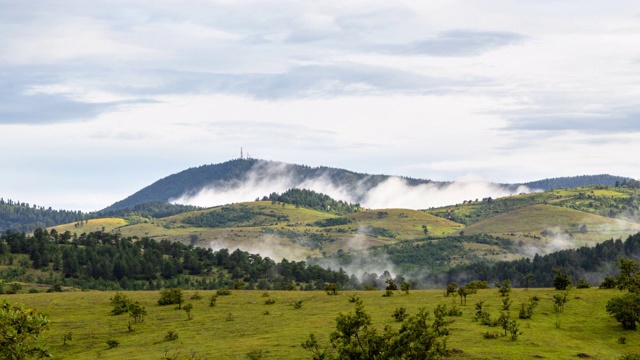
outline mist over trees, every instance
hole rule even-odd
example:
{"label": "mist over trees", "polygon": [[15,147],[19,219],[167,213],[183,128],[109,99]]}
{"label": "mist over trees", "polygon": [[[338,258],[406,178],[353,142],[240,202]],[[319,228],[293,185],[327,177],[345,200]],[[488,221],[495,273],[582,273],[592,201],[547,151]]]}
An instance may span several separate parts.
{"label": "mist over trees", "polygon": [[21,232],[7,231],[0,237],[0,263],[13,263],[14,254],[27,254],[30,261],[21,263],[19,269],[0,274],[7,281],[14,281],[24,277],[26,273],[25,267],[57,271],[32,279],[23,279],[44,284],[70,286],[89,289],[112,290],[155,290],[168,287],[180,287],[188,289],[216,289],[225,287],[232,288],[239,286],[249,289],[287,289],[291,288],[318,289],[324,289],[326,283],[334,283],[343,289],[349,282],[349,276],[342,270],[335,271],[318,266],[284,259],[279,263],[267,257],[238,250],[231,252],[226,248],[218,251],[186,245],[168,240],[157,241],[147,238],[138,239],[102,232],[84,233],[78,236],[66,232],[62,234],[37,228],[32,237]]}

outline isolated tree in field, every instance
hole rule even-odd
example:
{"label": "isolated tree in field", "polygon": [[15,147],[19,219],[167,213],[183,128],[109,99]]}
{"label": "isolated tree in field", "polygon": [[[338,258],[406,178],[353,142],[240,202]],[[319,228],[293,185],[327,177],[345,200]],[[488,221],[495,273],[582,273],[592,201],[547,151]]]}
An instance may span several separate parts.
{"label": "isolated tree in field", "polygon": [[554,312],[559,313],[564,312],[564,308],[566,303],[568,300],[569,290],[565,291],[561,294],[554,294],[553,297],[553,302]]}
{"label": "isolated tree in field", "polygon": [[615,297],[608,301],[606,307],[606,311],[623,325],[623,329],[632,330],[637,330],[637,323],[640,322],[640,295],[636,293],[628,293],[623,295]]}
{"label": "isolated tree in field", "polygon": [[328,295],[338,295],[338,288],[336,283],[328,283],[324,288]]}
{"label": "isolated tree in field", "polygon": [[128,308],[129,314],[129,316],[133,318],[134,319],[134,323],[140,323],[144,321],[144,316],[148,315],[147,314],[145,307],[138,302],[137,301],[134,303],[130,303]]}
{"label": "isolated tree in field", "polygon": [[39,334],[48,328],[49,320],[42,314],[37,312],[33,309],[26,308],[20,304],[12,304],[4,299],[0,305],[0,339],[0,358],[5,359],[25,359],[31,357],[43,358],[51,356],[46,349],[40,345],[35,343],[38,339]]}
{"label": "isolated tree in field", "polygon": [[182,288],[172,288],[170,289],[165,289],[161,291],[161,295],[158,301],[158,305],[163,305],[178,304],[178,309],[180,309],[183,298]]}
{"label": "isolated tree in field", "polygon": [[191,320],[191,310],[193,309],[193,305],[191,303],[187,303],[183,308],[183,309],[187,314],[189,320]]}
{"label": "isolated tree in field", "polygon": [[494,284],[499,288],[499,291],[502,297],[508,296],[508,295],[511,291],[511,280],[507,279],[506,279],[499,283]]}
{"label": "isolated tree in field", "polygon": [[393,291],[398,290],[397,284],[396,284],[395,280],[390,278],[391,279],[387,279],[385,282],[387,285],[385,289],[386,290],[388,290]]}
{"label": "isolated tree in field", "polygon": [[455,282],[451,282],[453,283],[448,284],[446,288],[446,292],[445,296],[447,296],[447,297],[451,294],[455,294],[458,288],[458,284]]}
{"label": "isolated tree in field", "polygon": [[524,278],[525,280],[525,290],[528,290],[529,288],[530,281],[533,277],[533,274],[531,273],[527,273]]}
{"label": "isolated tree in field", "polygon": [[630,292],[640,292],[640,263],[632,259],[627,259],[623,258],[618,262],[618,266],[620,269],[620,273],[617,279],[617,285],[620,290],[627,290]]}
{"label": "isolated tree in field", "polygon": [[401,284],[401,290],[403,291],[408,295],[411,288],[411,283],[409,282],[403,281]]}
{"label": "isolated tree in field", "polygon": [[572,282],[567,272],[561,269],[557,268],[553,270],[556,275],[554,279],[554,286],[556,290],[566,290],[568,286],[569,286],[573,283]]}
{"label": "isolated tree in field", "polygon": [[467,297],[470,293],[469,288],[468,290],[465,286],[461,286],[463,287],[458,288],[458,294],[460,297],[460,304],[463,305],[463,297],[464,299],[464,305],[466,305],[466,299]]}

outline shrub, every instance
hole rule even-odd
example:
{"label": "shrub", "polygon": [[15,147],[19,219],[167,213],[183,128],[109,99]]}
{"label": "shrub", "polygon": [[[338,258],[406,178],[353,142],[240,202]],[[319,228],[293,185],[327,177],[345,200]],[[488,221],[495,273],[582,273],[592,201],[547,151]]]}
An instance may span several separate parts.
{"label": "shrub", "polygon": [[258,360],[262,359],[263,355],[263,351],[261,349],[259,350],[253,350],[246,354],[246,359],[251,360]]}
{"label": "shrub", "polygon": [[302,307],[302,303],[303,301],[301,300],[297,300],[299,301],[295,301],[293,305],[294,307],[294,309],[300,309]]}
{"label": "shrub", "polygon": [[401,307],[398,308],[397,307],[392,315],[392,317],[396,319],[396,321],[401,322],[408,316],[406,309],[407,308]]}
{"label": "shrub", "polygon": [[640,323],[640,295],[635,293],[628,293],[623,295],[615,297],[608,301],[606,307],[606,311],[618,321],[622,324],[624,330],[636,330],[638,321]]}
{"label": "shrub", "polygon": [[265,302],[266,305],[270,305],[275,304],[275,299],[271,298],[269,300],[268,298]]}
{"label": "shrub", "polygon": [[111,349],[115,348],[119,345],[119,341],[111,339],[106,341],[107,344],[109,349]]}
{"label": "shrub", "polygon": [[579,279],[576,286],[579,289],[586,288],[590,288],[591,286],[590,284],[583,279]]}
{"label": "shrub", "polygon": [[393,295],[393,291],[388,289],[383,293],[382,297],[389,297]]}
{"label": "shrub", "polygon": [[499,338],[500,334],[496,332],[495,333],[491,333],[488,331],[482,335],[486,339],[495,339]]}
{"label": "shrub", "polygon": [[223,287],[223,288],[217,290],[216,294],[219,296],[227,296],[231,295],[231,292],[227,287]]}
{"label": "shrub", "polygon": [[202,299],[202,297],[197,290],[190,298],[192,300],[198,300]]}
{"label": "shrub", "polygon": [[360,298],[356,295],[355,294],[351,295],[348,299],[348,302],[353,303],[354,303],[360,300]]}
{"label": "shrub", "polygon": [[179,337],[177,332],[173,330],[169,330],[165,336],[165,338],[164,336],[165,341],[171,341],[179,339],[177,338]]}
{"label": "shrub", "polygon": [[599,286],[600,289],[612,289],[617,287],[617,283],[615,277],[611,276],[607,276]]}
{"label": "shrub", "polygon": [[218,294],[213,294],[208,298],[209,300],[209,305],[210,307],[214,307],[216,304]]}
{"label": "shrub", "polygon": [[[537,306],[538,305],[538,301],[533,298],[529,298],[529,300],[527,303],[523,303],[521,304],[521,308],[519,314],[519,318],[522,319],[529,319],[533,316],[534,310]],[[516,338],[517,340],[517,335]]]}
{"label": "shrub", "polygon": [[159,300],[158,299],[158,304],[163,306],[165,305],[178,304],[180,308],[180,306],[183,298],[182,289],[178,288],[173,288],[169,289],[165,289],[161,291],[161,296]]}
{"label": "shrub", "polygon": [[453,304],[452,308],[448,311],[448,315],[451,316],[460,316],[462,315],[462,311],[460,310],[456,304],[457,303],[453,303]]}
{"label": "shrub", "polygon": [[12,304],[5,300],[0,303],[0,358],[5,359],[25,359],[33,355],[40,357],[48,357],[49,355],[45,348],[32,342],[38,339],[40,333],[48,328],[49,320],[42,314],[37,312],[33,309],[29,309],[20,304]]}
{"label": "shrub", "polygon": [[111,311],[111,315],[119,315],[125,313],[129,311],[129,306],[132,302],[126,295],[120,292],[116,292],[116,293],[110,300],[111,305],[113,305],[113,309]]}

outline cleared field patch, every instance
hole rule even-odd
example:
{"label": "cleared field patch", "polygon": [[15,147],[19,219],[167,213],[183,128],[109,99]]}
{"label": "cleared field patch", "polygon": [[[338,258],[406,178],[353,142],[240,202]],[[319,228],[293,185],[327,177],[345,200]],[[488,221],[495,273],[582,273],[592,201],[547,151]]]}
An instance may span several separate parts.
{"label": "cleared field patch", "polygon": [[109,232],[121,227],[128,225],[128,223],[125,219],[119,218],[100,218],[98,219],[92,219],[86,220],[80,224],[81,223],[72,223],[68,224],[60,225],[53,227],[58,233],[63,233],[66,231],[79,234],[84,232],[88,233],[98,231],[105,231]]}

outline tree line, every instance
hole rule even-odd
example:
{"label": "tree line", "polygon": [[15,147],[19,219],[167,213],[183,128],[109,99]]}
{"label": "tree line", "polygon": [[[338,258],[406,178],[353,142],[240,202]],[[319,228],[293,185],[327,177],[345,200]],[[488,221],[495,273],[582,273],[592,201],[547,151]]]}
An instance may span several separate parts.
{"label": "tree line", "polygon": [[274,192],[269,195],[262,198],[263,201],[268,201],[284,203],[330,213],[340,215],[357,212],[361,209],[360,204],[353,204],[343,201],[334,199],[327,195],[306,189],[299,189],[295,188],[286,191],[281,194]]}
{"label": "tree line", "polygon": [[140,239],[102,232],[84,233],[78,236],[67,232],[60,234],[54,229],[50,231],[38,229],[32,235],[7,230],[0,237],[0,262],[10,265],[10,269],[0,275],[8,281],[7,275],[11,273],[25,276],[23,272],[15,272],[13,267],[16,254],[25,254],[29,256],[29,262],[21,262],[21,266],[49,271],[49,275],[30,280],[44,284],[70,286],[93,289],[108,289],[151,290],[177,286],[187,289],[245,288],[250,289],[323,289],[326,283],[334,283],[343,288],[350,282],[349,276],[341,269],[335,271],[301,261],[284,260],[277,262],[269,258],[239,250],[231,252],[227,249],[215,251],[209,248],[194,247],[167,240],[156,241],[147,237]]}

